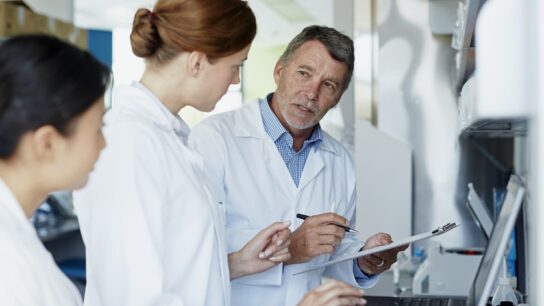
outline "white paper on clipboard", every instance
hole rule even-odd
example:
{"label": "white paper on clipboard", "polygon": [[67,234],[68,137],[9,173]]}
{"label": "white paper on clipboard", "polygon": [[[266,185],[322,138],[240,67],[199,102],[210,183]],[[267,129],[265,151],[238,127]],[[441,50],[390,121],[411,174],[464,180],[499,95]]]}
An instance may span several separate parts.
{"label": "white paper on clipboard", "polygon": [[377,253],[398,247],[415,242],[421,240],[426,239],[443,234],[461,225],[453,223],[449,223],[435,229],[435,230],[408,237],[399,241],[395,241],[389,244],[365,250],[353,254],[349,254],[340,257],[334,260],[330,261],[301,270],[292,275],[296,275],[322,268],[345,261]]}

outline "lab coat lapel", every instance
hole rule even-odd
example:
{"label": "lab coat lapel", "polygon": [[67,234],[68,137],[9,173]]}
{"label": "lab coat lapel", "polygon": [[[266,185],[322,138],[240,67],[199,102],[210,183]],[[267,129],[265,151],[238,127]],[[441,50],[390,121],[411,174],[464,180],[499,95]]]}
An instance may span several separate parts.
{"label": "lab coat lapel", "polygon": [[275,186],[280,186],[286,194],[294,195],[297,191],[297,187],[294,182],[292,177],[274,142],[270,138],[264,141],[264,161],[268,168],[270,174],[271,172],[271,179],[275,180],[276,182]]}
{"label": "lab coat lapel", "polygon": [[281,186],[285,194],[293,195],[297,193],[297,188],[282,158],[270,136],[265,131],[259,106],[260,100],[245,105],[242,112],[240,112],[240,117],[235,121],[240,123],[235,130],[235,135],[238,137],[253,138],[259,139],[262,143],[263,151],[261,155],[271,175],[270,179],[276,182],[275,186]]}
{"label": "lab coat lapel", "polygon": [[234,129],[234,133],[236,137],[245,137],[261,139],[263,140],[270,137],[266,133],[261,117],[259,105],[260,100],[258,100],[242,106],[242,111],[236,114],[237,118],[236,119],[237,124]]}
{"label": "lab coat lapel", "polygon": [[312,148],[307,158],[299,184],[299,191],[303,190],[305,186],[306,186],[313,181],[324,168],[325,164],[324,159],[322,153],[319,149],[316,150]]}
{"label": "lab coat lapel", "polygon": [[330,135],[329,135],[324,131],[322,131],[322,140],[318,147],[311,149],[305,164],[304,168],[299,185],[299,191],[303,190],[303,188],[315,180],[321,171],[324,171],[325,167],[332,165],[332,158],[331,153],[335,157],[338,153],[334,146]]}

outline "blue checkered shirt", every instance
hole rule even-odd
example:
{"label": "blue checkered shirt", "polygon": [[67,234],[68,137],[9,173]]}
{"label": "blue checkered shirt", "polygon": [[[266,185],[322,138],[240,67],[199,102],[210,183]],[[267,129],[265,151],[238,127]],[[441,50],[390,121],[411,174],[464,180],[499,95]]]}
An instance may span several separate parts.
{"label": "blue checkered shirt", "polygon": [[[317,150],[322,141],[322,132],[319,123],[314,129],[309,139],[304,141],[302,149],[297,153],[293,148],[293,138],[283,126],[270,107],[269,103],[273,95],[271,92],[265,99],[260,101],[260,110],[265,130],[274,142],[297,187],[298,187],[306,161],[311,149]],[[354,276],[361,285],[372,277],[365,275],[360,269],[355,259],[353,265]]]}
{"label": "blue checkered shirt", "polygon": [[272,94],[269,94],[266,100],[260,100],[260,106],[261,114],[265,130],[274,142],[283,160],[289,171],[296,186],[298,187],[306,161],[311,149],[317,150],[322,140],[322,132],[319,123],[314,129],[309,139],[304,141],[302,149],[297,152],[293,149],[293,138],[287,130],[283,126],[270,107],[268,101],[272,99]]}

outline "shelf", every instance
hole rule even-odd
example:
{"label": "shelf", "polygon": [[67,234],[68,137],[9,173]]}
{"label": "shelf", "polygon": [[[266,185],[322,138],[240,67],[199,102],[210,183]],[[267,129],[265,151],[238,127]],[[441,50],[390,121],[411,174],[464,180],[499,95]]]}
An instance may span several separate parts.
{"label": "shelf", "polygon": [[475,48],[469,48],[467,49],[463,49],[458,51],[455,58],[457,70],[456,78],[457,92],[460,92],[462,87],[475,70]]}
{"label": "shelf", "polygon": [[45,242],[60,238],[72,232],[79,230],[79,224],[77,218],[73,217],[74,218],[65,218],[57,220],[52,224],[43,225],[36,227],[36,232],[37,230],[38,235],[43,242]]}
{"label": "shelf", "polygon": [[488,120],[480,120],[476,121],[469,126],[463,129],[461,135],[463,137],[474,137],[499,138],[525,136],[527,135],[527,119],[492,119]]}
{"label": "shelf", "polygon": [[452,48],[458,50],[456,57],[456,63],[457,77],[456,79],[458,92],[460,90],[464,83],[474,71],[475,67],[474,60],[475,53],[474,44],[474,32],[478,14],[485,0],[465,0],[464,4],[460,2],[458,7],[456,27],[452,40]]}
{"label": "shelf", "polygon": [[474,47],[474,34],[477,17],[479,12],[481,8],[485,2],[485,0],[465,0],[465,3],[460,2],[457,11],[457,19],[452,39],[452,47],[457,50],[469,49]]}

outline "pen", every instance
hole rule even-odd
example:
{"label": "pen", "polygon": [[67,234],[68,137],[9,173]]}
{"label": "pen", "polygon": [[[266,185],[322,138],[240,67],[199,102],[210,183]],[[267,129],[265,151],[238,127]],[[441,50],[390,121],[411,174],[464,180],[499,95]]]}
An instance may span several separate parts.
{"label": "pen", "polygon": [[[347,232],[352,232],[359,233],[358,231],[354,229],[347,226],[342,225],[334,223],[330,223],[332,224],[342,228]],[[304,220],[309,217],[308,215],[297,213],[296,217],[300,219]]]}

